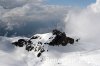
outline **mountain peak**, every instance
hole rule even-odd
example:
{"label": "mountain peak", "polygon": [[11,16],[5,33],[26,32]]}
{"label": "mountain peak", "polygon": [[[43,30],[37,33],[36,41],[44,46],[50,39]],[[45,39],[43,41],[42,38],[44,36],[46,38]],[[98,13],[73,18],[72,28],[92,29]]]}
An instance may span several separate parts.
{"label": "mountain peak", "polygon": [[[19,40],[12,43],[14,45],[18,47],[22,47],[25,46],[25,49],[28,51],[33,51],[38,53],[37,56],[38,57],[42,56],[41,55],[44,51],[48,51],[47,47],[46,46],[46,45],[51,46],[62,46],[60,45],[65,46],[69,43],[70,44],[74,44],[75,41],[76,40],[70,37],[67,37],[65,33],[66,32],[62,32],[56,29],[54,30],[50,33],[40,34],[33,35],[30,39],[19,39]],[[78,39],[77,40],[78,42]]]}

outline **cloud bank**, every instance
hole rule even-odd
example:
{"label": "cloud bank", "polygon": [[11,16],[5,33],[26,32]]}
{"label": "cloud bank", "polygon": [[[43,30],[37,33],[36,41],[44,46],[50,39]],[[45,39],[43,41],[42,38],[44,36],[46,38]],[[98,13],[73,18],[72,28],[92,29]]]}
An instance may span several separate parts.
{"label": "cloud bank", "polygon": [[43,0],[0,0],[0,5],[7,9],[10,8],[10,9],[13,8],[19,7],[23,6],[28,3],[41,4],[42,1],[43,3]]}
{"label": "cloud bank", "polygon": [[6,35],[10,36],[15,34],[18,35],[23,35],[27,36],[31,34],[45,32],[49,31],[49,29],[53,29],[56,28],[56,27],[58,23],[60,27],[61,26],[63,25],[63,19],[65,15],[68,11],[70,8],[65,6],[51,5],[44,4],[44,0],[0,0],[0,35],[5,35],[3,34],[9,33]]}
{"label": "cloud bank", "polygon": [[82,40],[89,41],[93,42],[90,40],[94,40],[92,41],[97,42],[98,41],[99,42],[100,37],[99,39],[100,29],[100,1],[98,0],[97,0],[95,4],[92,4],[87,7],[87,8],[80,10],[72,11],[70,12],[68,17],[65,18],[66,29],[65,29],[67,33],[79,36]]}
{"label": "cloud bank", "polygon": [[[14,35],[25,36],[31,36],[32,34],[41,33],[50,32],[50,30],[57,28],[61,30],[65,30],[68,33],[74,35],[76,35],[84,39],[87,38],[87,39],[91,39],[94,40],[92,38],[96,39],[100,32],[99,31],[100,25],[99,21],[100,21],[99,17],[100,19],[100,1],[98,0],[94,3],[90,5],[83,9],[74,8],[65,6],[55,5],[49,5],[45,4],[45,0],[0,0],[0,35],[5,35],[10,36]],[[66,16],[67,14],[67,18]]]}

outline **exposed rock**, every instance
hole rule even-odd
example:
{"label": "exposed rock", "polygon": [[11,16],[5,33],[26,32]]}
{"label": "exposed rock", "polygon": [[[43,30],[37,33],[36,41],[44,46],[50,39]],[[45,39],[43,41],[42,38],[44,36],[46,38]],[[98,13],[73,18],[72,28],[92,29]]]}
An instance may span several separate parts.
{"label": "exposed rock", "polygon": [[[27,39],[19,39],[18,41],[14,42],[12,44],[16,46],[21,47],[25,46],[25,48],[27,51],[31,51],[34,50],[34,52],[38,52],[37,57],[40,57],[45,50],[44,47],[46,43],[47,45],[50,45],[50,46],[57,46],[58,45],[66,46],[69,43],[69,44],[74,44],[75,40],[72,38],[71,37],[68,37],[66,36],[65,32],[62,32],[56,29],[52,31],[52,35],[54,35],[55,37],[53,37],[51,36],[51,37],[48,37],[48,40],[52,40],[50,42],[45,42],[43,43],[40,41],[42,39],[42,37],[38,36],[35,35],[35,36],[33,36],[28,40]],[[77,43],[79,41],[79,39],[76,40]],[[34,44],[34,42],[36,43]],[[38,39],[38,38],[40,38]],[[47,50],[47,51],[49,51]],[[34,39],[35,39],[35,40]],[[36,41],[36,42],[35,42]],[[38,42],[37,42],[38,41]],[[36,42],[37,42],[37,43]]]}
{"label": "exposed rock", "polygon": [[23,47],[26,43],[27,45],[27,41],[24,39],[20,39],[16,42],[11,43],[16,46]]}
{"label": "exposed rock", "polygon": [[39,38],[39,36],[32,36],[31,39],[35,39]]}
{"label": "exposed rock", "polygon": [[55,29],[55,30],[52,31],[53,35],[56,35],[54,39],[48,44],[52,46],[59,45],[66,46],[68,43],[73,44],[74,43],[74,39],[66,36],[65,32],[60,32],[60,31]]}

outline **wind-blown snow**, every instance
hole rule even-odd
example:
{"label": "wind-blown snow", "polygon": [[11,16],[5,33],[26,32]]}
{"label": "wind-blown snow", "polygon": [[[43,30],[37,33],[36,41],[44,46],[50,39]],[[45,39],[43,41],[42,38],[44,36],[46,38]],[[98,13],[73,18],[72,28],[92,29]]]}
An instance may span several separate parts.
{"label": "wind-blown snow", "polygon": [[[98,0],[97,0],[96,4],[92,4],[86,8],[82,10],[73,11],[69,12],[69,14],[65,19],[65,23],[66,27],[65,30],[68,35],[78,37],[80,38],[80,40],[79,42],[72,45],[67,44],[69,45],[62,47],[64,46],[50,46],[46,49],[50,50],[48,52],[44,52],[40,58],[36,57],[34,52],[27,52],[25,49],[25,47],[21,48],[11,45],[11,42],[18,40],[20,38],[25,38],[29,39],[26,37],[11,37],[11,38],[0,36],[0,65],[5,66],[100,66],[100,35],[99,37],[100,31],[100,7],[99,9],[100,1]],[[48,38],[52,35],[49,33],[45,33],[47,34],[37,34],[35,35],[40,35],[43,39],[40,40],[42,41],[48,41]]]}

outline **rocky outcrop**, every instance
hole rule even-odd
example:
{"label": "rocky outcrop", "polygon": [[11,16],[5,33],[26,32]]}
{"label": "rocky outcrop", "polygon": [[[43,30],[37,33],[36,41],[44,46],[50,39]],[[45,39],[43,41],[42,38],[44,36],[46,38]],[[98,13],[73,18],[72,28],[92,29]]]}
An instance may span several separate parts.
{"label": "rocky outcrop", "polygon": [[[68,37],[66,36],[65,32],[62,32],[56,29],[52,31],[52,35],[56,36],[53,38],[52,36],[48,38],[49,41],[49,39],[52,41],[48,42],[44,42],[44,43],[39,40],[43,38],[39,36],[37,36],[35,35],[30,38],[29,40],[27,39],[19,39],[18,41],[12,42],[12,44],[18,47],[22,47],[25,46],[25,48],[27,51],[31,51],[34,50],[34,52],[38,52],[37,57],[40,57],[43,52],[47,50],[44,49],[45,44],[49,45],[50,46],[55,46],[59,45],[66,46],[68,44],[74,44],[75,41],[78,42],[78,38],[77,40],[72,39],[74,38]],[[34,44],[35,41],[39,41],[38,42]],[[33,40],[34,40],[34,41],[33,42]]]}
{"label": "rocky outcrop", "polygon": [[52,31],[53,35],[56,35],[54,39],[48,44],[52,46],[59,45],[66,46],[68,43],[73,44],[75,40],[72,38],[66,36],[65,32],[60,32],[60,31],[55,29],[55,30]]}

